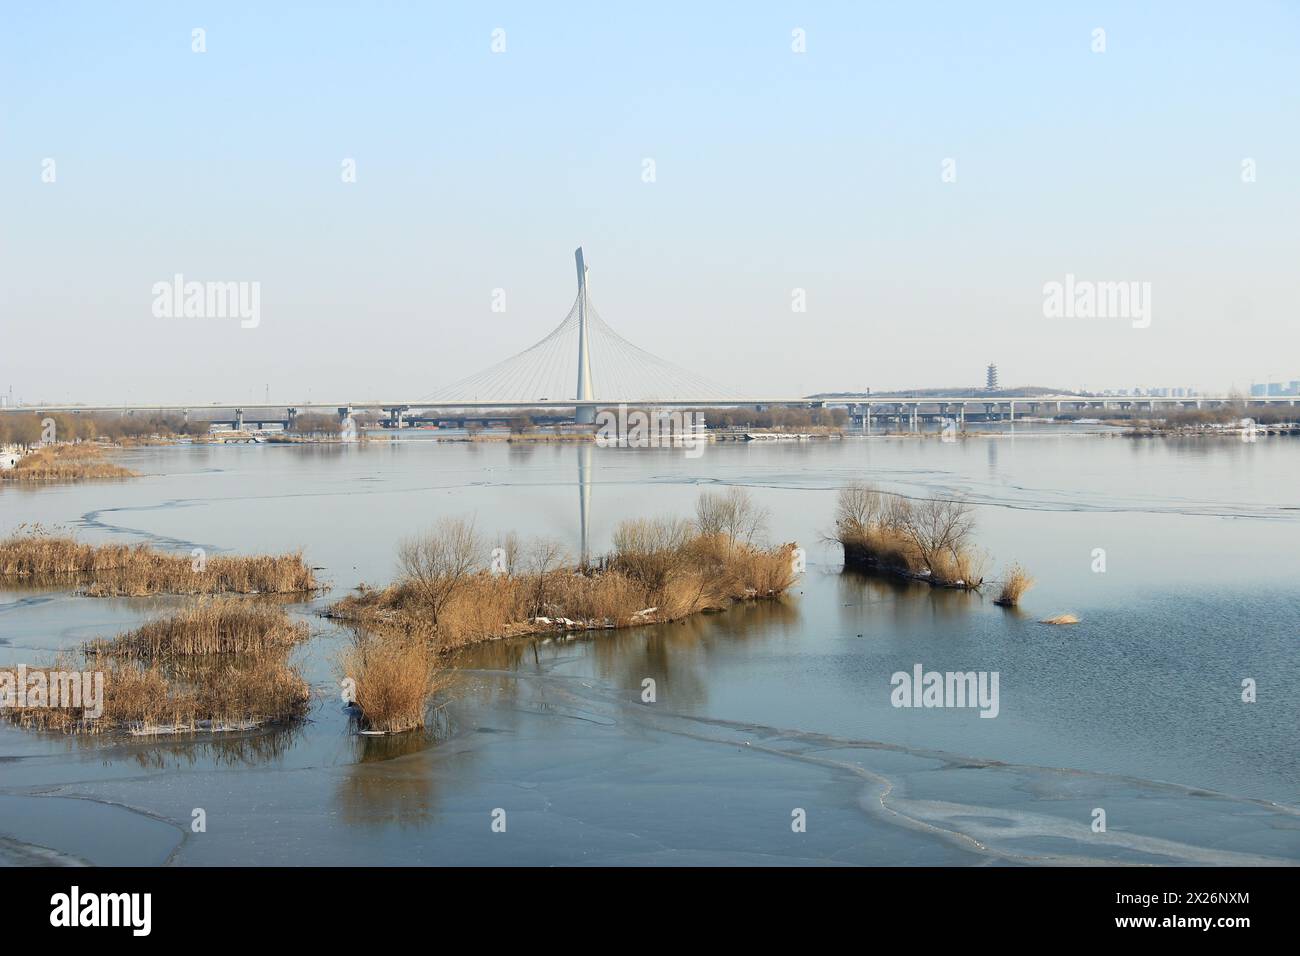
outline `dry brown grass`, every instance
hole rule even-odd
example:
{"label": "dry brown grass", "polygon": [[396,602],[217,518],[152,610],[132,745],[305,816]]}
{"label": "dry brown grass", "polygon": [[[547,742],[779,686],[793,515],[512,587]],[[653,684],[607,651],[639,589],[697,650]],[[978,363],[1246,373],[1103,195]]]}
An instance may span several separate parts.
{"label": "dry brown grass", "polygon": [[282,609],[215,602],[150,622],[111,641],[91,641],[77,665],[67,656],[52,667],[29,668],[28,673],[63,671],[99,672],[103,681],[103,713],[96,719],[87,714],[88,708],[8,707],[1,711],[6,718],[28,728],[87,734],[122,732],[137,734],[171,734],[206,730],[243,729],[290,720],[305,713],[310,695],[309,686],[287,657],[292,646],[308,637],[306,626],[293,623]]}
{"label": "dry brown grass", "polygon": [[1015,607],[1025,592],[1035,583],[1022,566],[1015,564],[1006,573],[999,595],[995,600],[996,604],[1008,607]]}
{"label": "dry brown grass", "polygon": [[0,578],[22,578],[38,583],[69,577],[76,578],[90,596],[139,596],[162,593],[203,595],[223,593],[274,594],[310,592],[318,587],[313,574],[300,553],[266,556],[214,556],[205,559],[202,570],[195,570],[195,560],[188,554],[171,554],[143,545],[84,544],[70,537],[47,535],[38,528],[0,540]]}
{"label": "dry brown grass", "polygon": [[86,644],[87,656],[109,655],[119,659],[140,659],[161,662],[204,655],[261,656],[285,650],[307,639],[310,631],[306,624],[292,621],[279,607],[227,598],[203,601],[170,616],[156,619],[111,641],[99,640]]}
{"label": "dry brown grass", "polygon": [[23,456],[14,468],[0,471],[0,480],[13,481],[71,481],[89,479],[115,479],[137,477],[137,473],[106,461],[100,448],[90,444],[56,444],[39,448]]}
{"label": "dry brown grass", "polygon": [[[331,606],[331,615],[371,630],[387,629],[420,638],[439,653],[490,639],[547,631],[616,628],[679,619],[701,611],[727,608],[733,602],[780,596],[795,580],[793,544],[768,549],[750,543],[760,528],[744,521],[740,532],[701,533],[692,522],[669,518],[626,521],[615,530],[613,551],[591,567],[580,568],[567,563],[561,550],[543,542],[525,550],[516,543],[508,550],[503,574],[472,567],[463,559],[474,550],[474,537],[461,522],[445,523],[421,543],[405,542],[400,563],[405,573],[394,585],[349,596]],[[425,559],[412,560],[417,551]]]}
{"label": "dry brown grass", "polygon": [[424,727],[430,696],[446,683],[447,677],[434,666],[434,654],[425,641],[416,636],[386,632],[361,630],[357,632],[353,645],[343,653],[338,663],[340,677],[354,681],[354,703],[360,712],[362,724],[367,730],[386,733],[399,733]]}
{"label": "dry brown grass", "polygon": [[1043,619],[1038,623],[1049,625],[1067,625],[1076,624],[1081,621],[1076,615],[1067,613]]}

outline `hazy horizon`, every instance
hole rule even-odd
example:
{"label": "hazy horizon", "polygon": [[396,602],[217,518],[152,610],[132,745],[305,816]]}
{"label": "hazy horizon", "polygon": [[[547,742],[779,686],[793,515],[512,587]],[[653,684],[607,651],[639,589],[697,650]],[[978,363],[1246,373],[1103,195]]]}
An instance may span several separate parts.
{"label": "hazy horizon", "polygon": [[[982,11],[951,2],[865,10],[853,4],[753,4],[741,13],[680,4],[618,10],[599,5],[433,10],[418,4],[256,7],[210,4],[9,8],[0,35],[0,201],[3,205],[0,391],[25,401],[167,403],[294,402],[420,397],[534,344],[562,321],[575,296],[574,247],[585,248],[594,300],[608,324],[642,348],[740,392],[771,395],[983,384],[984,364],[997,362],[1003,386],[1247,388],[1251,382],[1300,380],[1296,220],[1300,219],[1300,11],[1261,1],[1224,11],[1208,4],[1095,4],[1076,10],[1017,3]],[[259,283],[259,320],[157,317],[154,286],[179,274],[189,281]],[[1146,316],[1048,318],[1045,284],[1079,281],[1143,286]]]}

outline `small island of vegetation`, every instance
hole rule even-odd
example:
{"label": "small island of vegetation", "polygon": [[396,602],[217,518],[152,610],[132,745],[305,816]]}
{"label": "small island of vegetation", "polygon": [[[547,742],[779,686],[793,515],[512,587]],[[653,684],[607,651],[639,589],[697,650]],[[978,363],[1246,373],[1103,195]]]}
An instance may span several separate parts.
{"label": "small island of vegetation", "polygon": [[356,627],[355,641],[338,662],[339,676],[352,682],[361,723],[368,731],[399,732],[423,726],[428,700],[445,678],[436,661],[441,655],[477,642],[531,634],[619,628],[677,620],[699,612],[720,610],[740,601],[776,598],[788,589],[797,576],[795,544],[766,548],[758,542],[767,518],[743,489],[700,495],[694,520],[668,518],[628,520],[615,529],[612,551],[593,563],[573,563],[558,544],[541,540],[525,546],[512,536],[488,549],[469,521],[447,518],[427,533],[404,542],[399,549],[400,579],[383,589],[361,589],[333,605],[327,613]]}
{"label": "small island of vegetation", "polygon": [[249,594],[287,594],[312,592],[320,588],[301,553],[248,556],[216,555],[208,558],[200,552],[170,553],[146,545],[88,544],[69,536],[50,534],[38,526],[19,528],[16,533],[0,541],[0,580],[14,579],[31,584],[54,584],[71,581],[89,596],[140,596],[158,594],[204,595],[226,593]]}
{"label": "small island of vegetation", "polygon": [[[281,607],[227,598],[201,601],[191,608],[149,622],[114,639],[92,641],[82,649],[80,662],[66,654],[52,666],[21,668],[22,694],[18,694],[13,671],[0,672],[0,684],[7,699],[0,716],[29,729],[78,734],[128,733],[136,736],[250,730],[266,725],[286,722],[306,714],[311,688],[288,658],[292,648],[309,637],[307,625],[293,622]],[[83,677],[95,677],[96,694],[76,682]],[[67,706],[70,687],[80,696],[76,706]]]}
{"label": "small island of vegetation", "polygon": [[[963,499],[937,496],[916,500],[884,492],[863,482],[853,482],[840,489],[837,500],[834,538],[843,546],[845,566],[926,582],[933,586],[972,591],[982,588],[987,557],[973,548],[974,516],[972,505]],[[1032,578],[1017,564],[1005,574],[996,604],[1014,607],[1032,584]]]}

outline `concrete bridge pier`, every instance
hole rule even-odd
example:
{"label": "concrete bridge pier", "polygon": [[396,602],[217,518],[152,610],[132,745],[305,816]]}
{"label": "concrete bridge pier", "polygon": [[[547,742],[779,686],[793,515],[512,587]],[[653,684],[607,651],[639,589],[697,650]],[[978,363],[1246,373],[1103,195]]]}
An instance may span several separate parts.
{"label": "concrete bridge pier", "polygon": [[242,431],[244,427],[244,411],[241,409],[235,409],[235,415],[234,430],[238,431]]}
{"label": "concrete bridge pier", "polygon": [[285,425],[286,429],[291,431],[295,428],[298,411],[295,407],[290,407],[286,409],[286,421]]}

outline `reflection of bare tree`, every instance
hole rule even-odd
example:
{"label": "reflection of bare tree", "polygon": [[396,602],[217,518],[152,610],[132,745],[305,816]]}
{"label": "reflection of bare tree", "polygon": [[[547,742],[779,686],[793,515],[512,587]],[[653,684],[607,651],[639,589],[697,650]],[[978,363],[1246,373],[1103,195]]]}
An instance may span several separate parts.
{"label": "reflection of bare tree", "polygon": [[836,578],[840,596],[839,607],[841,621],[846,627],[857,626],[862,624],[860,605],[877,605],[888,609],[892,622],[903,626],[929,624],[938,621],[956,621],[968,617],[973,602],[979,602],[978,592],[932,587],[927,583],[899,578],[897,576],[846,567]]}
{"label": "reflection of bare tree", "polygon": [[753,643],[791,634],[796,629],[800,616],[797,603],[787,600],[773,600],[735,605],[723,612],[697,615],[676,622],[595,637],[592,652],[597,671],[604,680],[631,693],[640,693],[643,679],[654,678],[661,699],[671,698],[674,709],[697,709],[707,702],[712,661],[738,643]]}
{"label": "reflection of bare tree", "polygon": [[[534,637],[488,643],[468,648],[451,659],[454,665],[464,670],[547,674],[550,663],[578,652],[590,655],[595,672],[606,682],[631,694],[639,694],[644,678],[653,678],[662,692],[670,688],[673,700],[688,709],[706,702],[710,665],[715,656],[738,642],[760,641],[795,633],[800,617],[797,605],[788,599],[738,604],[722,613],[697,615],[674,622],[637,628],[598,630],[580,633],[567,640]],[[515,703],[527,693],[531,707],[546,701],[546,682],[526,682],[510,679],[497,681],[462,679],[454,696],[463,699],[474,698],[479,705]]]}
{"label": "reflection of bare tree", "polygon": [[451,655],[447,659],[451,665],[459,667],[505,671],[511,671],[519,669],[527,663],[535,664],[539,661],[537,648],[541,639],[533,638],[522,638],[515,640],[504,640],[487,642],[465,648]]}
{"label": "reflection of bare tree", "polygon": [[507,459],[513,464],[522,464],[529,460],[536,453],[536,446],[531,442],[525,441],[523,442],[509,442],[506,444],[507,454]]}
{"label": "reflection of bare tree", "polygon": [[260,766],[280,760],[298,743],[303,733],[304,724],[296,721],[290,724],[277,725],[240,733],[191,733],[149,738],[110,736],[72,736],[67,739],[79,750],[92,750],[106,762],[131,761],[146,769],[170,769],[208,765],[215,767],[245,767]]}

